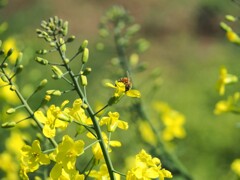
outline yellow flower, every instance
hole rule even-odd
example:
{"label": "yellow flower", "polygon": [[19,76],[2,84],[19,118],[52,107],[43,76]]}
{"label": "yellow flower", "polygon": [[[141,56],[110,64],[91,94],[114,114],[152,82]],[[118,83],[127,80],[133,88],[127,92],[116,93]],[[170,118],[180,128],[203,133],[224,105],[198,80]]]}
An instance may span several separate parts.
{"label": "yellow flower", "polygon": [[235,112],[239,113],[240,111],[240,107],[237,105],[239,101],[240,96],[240,92],[239,94],[238,92],[233,95],[234,96],[229,96],[227,100],[222,100],[218,102],[217,103],[215,106],[214,113],[217,115],[219,115],[226,112]]}
{"label": "yellow flower", "polygon": [[223,68],[220,69],[220,73],[217,86],[218,91],[220,95],[224,95],[225,91],[225,87],[227,84],[236,83],[238,81],[238,77],[234,75],[230,74],[228,74],[227,69],[223,67]]}
{"label": "yellow flower", "polygon": [[[100,167],[99,171],[93,170],[90,172],[89,176],[95,179],[96,180],[110,180],[109,174],[108,171],[106,164],[102,164]],[[120,180],[120,175],[115,173],[114,174],[116,180]]]}
{"label": "yellow flower", "polygon": [[109,100],[108,104],[111,105],[119,101],[121,97],[124,97],[122,96],[126,95],[130,97],[136,98],[140,98],[141,96],[140,92],[137,90],[131,89],[130,90],[128,86],[126,89],[126,85],[122,82],[116,81],[114,86],[112,83],[106,83],[106,87],[107,86],[111,88],[114,88],[115,90],[113,97]]}
{"label": "yellow flower", "polygon": [[86,114],[85,115],[85,111],[82,107],[83,103],[81,99],[76,99],[73,103],[72,108],[68,108],[68,107],[64,109],[64,113],[70,115],[74,120],[79,122],[83,124],[87,124],[87,120],[88,118]]}
{"label": "yellow flower", "polygon": [[5,53],[5,55],[6,55],[8,51],[12,48],[14,49],[13,52],[9,58],[8,58],[12,64],[14,64],[19,54],[19,51],[16,44],[17,44],[15,39],[13,38],[7,38],[9,39],[5,40],[2,47]]}
{"label": "yellow flower", "polygon": [[48,155],[42,153],[40,145],[40,143],[38,140],[34,140],[32,144],[32,146],[24,145],[21,150],[22,150],[21,155],[21,165],[24,170],[25,168],[25,172],[33,172],[38,169],[40,164],[42,165],[46,165],[50,163],[50,159],[49,159]]}
{"label": "yellow flower", "polygon": [[137,155],[136,156],[135,162],[135,166],[127,172],[126,180],[133,180],[142,179],[147,180],[159,178],[160,180],[164,180],[164,178],[172,178],[172,176],[171,172],[163,168],[162,167],[160,160],[157,158],[152,158],[152,156],[148,154],[143,150],[141,150],[141,152]]}
{"label": "yellow flower", "polygon": [[115,113],[109,112],[108,115],[108,117],[104,117],[101,119],[99,124],[102,125],[106,124],[107,125],[107,129],[110,133],[111,132],[115,131],[117,127],[121,129],[126,130],[128,129],[128,123],[121,120],[119,120],[119,116],[120,116],[118,112],[113,112]]}
{"label": "yellow flower", "polygon": [[62,164],[55,164],[50,173],[50,175],[51,179],[56,180],[54,179],[65,180],[71,180],[69,179],[78,180],[84,180],[84,175],[79,174],[79,172],[75,169],[66,170],[62,168]]}
{"label": "yellow flower", "polygon": [[[107,136],[103,131],[102,134],[103,140],[108,150],[108,152],[111,152],[111,150],[110,146],[115,147],[120,147],[121,145],[122,144],[118,141],[110,141]],[[93,145],[92,150],[96,160],[99,160],[103,158],[103,155],[101,147],[99,143],[95,143],[97,144]],[[91,139],[96,139],[96,137],[95,137],[89,132],[88,134],[87,132],[87,137],[89,137]]]}
{"label": "yellow flower", "polygon": [[232,171],[238,175],[239,177],[240,175],[240,159],[236,159],[232,162],[231,167]]}
{"label": "yellow flower", "polygon": [[47,111],[47,115],[45,116],[42,111],[37,111],[34,113],[34,117],[42,123],[44,124],[43,133],[46,137],[51,138],[55,136],[56,132],[56,128],[59,128],[64,129],[67,127],[68,123],[68,122],[63,121],[59,119],[59,117],[62,113],[62,110],[61,110],[68,102],[69,101],[64,101],[61,106],[62,107],[58,107],[54,105],[52,105],[50,106]]}
{"label": "yellow flower", "polygon": [[183,127],[183,126],[185,123],[185,119],[184,115],[179,112],[172,109],[171,108],[168,104],[161,102],[156,102],[154,105],[155,109],[159,111],[161,114],[161,118],[163,123],[165,127],[163,130],[162,135],[164,140],[169,141],[173,140],[175,138],[184,138],[186,135],[186,133]]}
{"label": "yellow flower", "polygon": [[62,142],[58,145],[58,147],[54,153],[53,154],[55,160],[58,164],[62,164],[64,169],[67,170],[71,169],[75,169],[76,157],[77,157],[84,153],[84,145],[85,143],[81,140],[74,141],[72,138],[67,135],[66,134],[63,138]]}

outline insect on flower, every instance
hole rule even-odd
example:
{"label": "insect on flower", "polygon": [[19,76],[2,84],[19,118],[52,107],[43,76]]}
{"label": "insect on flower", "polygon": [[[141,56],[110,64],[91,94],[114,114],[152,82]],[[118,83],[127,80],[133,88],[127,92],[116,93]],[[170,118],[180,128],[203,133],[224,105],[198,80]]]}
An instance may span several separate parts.
{"label": "insect on flower", "polygon": [[126,77],[122,77],[124,78],[120,78],[118,81],[118,82],[122,82],[125,86],[125,92],[129,91],[132,87],[132,83],[130,79],[131,78]]}

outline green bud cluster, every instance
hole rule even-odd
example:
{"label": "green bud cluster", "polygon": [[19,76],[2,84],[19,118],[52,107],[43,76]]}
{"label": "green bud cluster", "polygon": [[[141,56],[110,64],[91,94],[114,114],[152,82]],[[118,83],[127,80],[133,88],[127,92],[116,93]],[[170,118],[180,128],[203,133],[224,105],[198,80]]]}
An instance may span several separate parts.
{"label": "green bud cluster", "polygon": [[[43,38],[44,39],[48,42],[49,42],[51,46],[53,46],[57,36],[66,36],[68,32],[68,21],[64,21],[56,16],[49,18],[49,20],[47,21],[42,20],[41,25],[42,29],[36,29],[36,31],[38,35],[39,38]],[[75,38],[71,37],[69,41],[71,41]]]}

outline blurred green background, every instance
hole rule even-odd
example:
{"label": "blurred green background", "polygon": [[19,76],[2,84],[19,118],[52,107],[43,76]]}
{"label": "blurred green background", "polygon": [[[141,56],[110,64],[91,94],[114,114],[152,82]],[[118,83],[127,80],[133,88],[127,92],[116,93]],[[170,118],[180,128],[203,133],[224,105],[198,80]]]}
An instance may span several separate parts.
{"label": "blurred green background", "polygon": [[[84,38],[89,40],[90,48],[90,63],[93,70],[89,87],[89,94],[94,93],[99,95],[96,99],[103,102],[109,95],[108,91],[101,86],[101,80],[113,74],[110,59],[115,56],[115,50],[109,40],[106,51],[99,52],[94,50],[96,43],[100,41],[98,34],[98,25],[101,17],[107,9],[113,5],[123,5],[142,27],[139,35],[147,39],[151,44],[150,49],[140,56],[140,61],[148,65],[145,72],[133,75],[136,85],[141,92],[143,101],[150,116],[155,117],[152,109],[150,100],[158,100],[167,102],[172,107],[185,115],[187,121],[185,126],[187,133],[186,139],[174,141],[174,151],[195,180],[227,180],[236,178],[230,169],[231,162],[236,158],[240,157],[240,134],[237,125],[239,117],[231,114],[217,116],[213,114],[215,103],[220,99],[216,90],[216,82],[218,78],[219,68],[224,65],[228,68],[231,73],[239,75],[239,56],[240,48],[229,43],[225,38],[225,34],[219,27],[219,23],[226,14],[239,15],[240,5],[229,0],[184,0],[180,1],[158,0],[147,0],[143,1],[135,0],[87,0],[50,0],[9,0],[8,5],[0,11],[1,21],[7,21],[9,26],[7,31],[0,36],[3,41],[10,36],[17,39],[21,49],[29,54],[27,60],[29,64],[27,69],[33,74],[25,79],[23,74],[20,80],[22,84],[29,82],[39,82],[42,71],[51,72],[34,63],[34,51],[43,47],[43,41],[38,39],[35,34],[35,29],[39,27],[40,21],[55,15],[69,21],[70,33],[75,35],[79,41],[76,45],[77,48]],[[154,82],[148,76],[157,66],[160,70],[163,83],[152,99],[147,87],[153,86]],[[126,147],[130,156],[140,151],[141,144],[132,143]],[[133,137],[138,138],[130,128]],[[34,70],[41,67],[40,71]],[[131,121],[130,126],[135,123]],[[116,150],[122,153],[124,151]]]}

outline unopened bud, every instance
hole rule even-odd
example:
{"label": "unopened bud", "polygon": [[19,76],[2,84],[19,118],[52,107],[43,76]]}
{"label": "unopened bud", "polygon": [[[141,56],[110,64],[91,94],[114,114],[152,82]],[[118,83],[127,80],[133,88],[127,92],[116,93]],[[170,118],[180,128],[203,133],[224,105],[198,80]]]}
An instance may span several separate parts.
{"label": "unopened bud", "polygon": [[73,35],[69,37],[66,42],[71,42],[75,40],[75,36]]}
{"label": "unopened bud", "polygon": [[46,54],[48,53],[48,50],[43,49],[41,50],[36,51],[37,54],[43,54],[41,55]]}
{"label": "unopened bud", "polygon": [[89,55],[89,49],[88,48],[84,48],[82,56],[82,62],[85,63],[88,61]]}
{"label": "unopened bud", "polygon": [[83,86],[86,86],[88,82],[87,81],[87,77],[85,75],[81,75],[81,82]]}
{"label": "unopened bud", "polygon": [[87,75],[91,73],[92,69],[91,68],[87,68],[82,72],[80,73],[83,75]]}
{"label": "unopened bud", "polygon": [[57,90],[49,90],[45,92],[47,93],[45,94],[50,95],[61,96],[62,92],[61,94],[61,91]]}
{"label": "unopened bud", "polygon": [[9,57],[13,52],[13,48],[10,48],[7,53],[7,57]]}
{"label": "unopened bud", "polygon": [[10,108],[5,112],[8,114],[12,114],[16,112],[16,109],[14,108]]}
{"label": "unopened bud", "polygon": [[62,32],[63,36],[66,36],[68,32],[68,21],[65,21],[63,24],[62,28]]}
{"label": "unopened bud", "polygon": [[67,64],[68,64],[70,60],[68,58],[64,58],[64,62]]}
{"label": "unopened bud", "polygon": [[52,70],[55,76],[54,77],[54,78],[59,79],[61,78],[63,74],[61,70],[56,66],[52,66]]}
{"label": "unopened bud", "polygon": [[19,65],[17,68],[15,73],[17,74],[21,73],[23,69],[23,65]]}
{"label": "unopened bud", "polygon": [[227,15],[225,16],[226,20],[233,22],[237,20],[237,18],[231,15]]}
{"label": "unopened bud", "polygon": [[60,45],[60,49],[62,52],[66,52],[66,46],[65,42],[63,38],[60,38],[59,41]]}
{"label": "unopened bud", "polygon": [[16,124],[16,122],[8,122],[4,123],[0,126],[3,128],[11,128],[15,126]]}
{"label": "unopened bud", "polygon": [[37,89],[38,90],[42,90],[40,89],[44,88],[48,81],[47,79],[43,79],[40,83]]}
{"label": "unopened bud", "polygon": [[88,40],[84,40],[80,47],[79,48],[79,52],[83,52],[83,50],[87,47],[88,43]]}
{"label": "unopened bud", "polygon": [[48,60],[45,59],[40,57],[36,57],[35,60],[39,63],[43,65],[47,65],[48,64]]}

